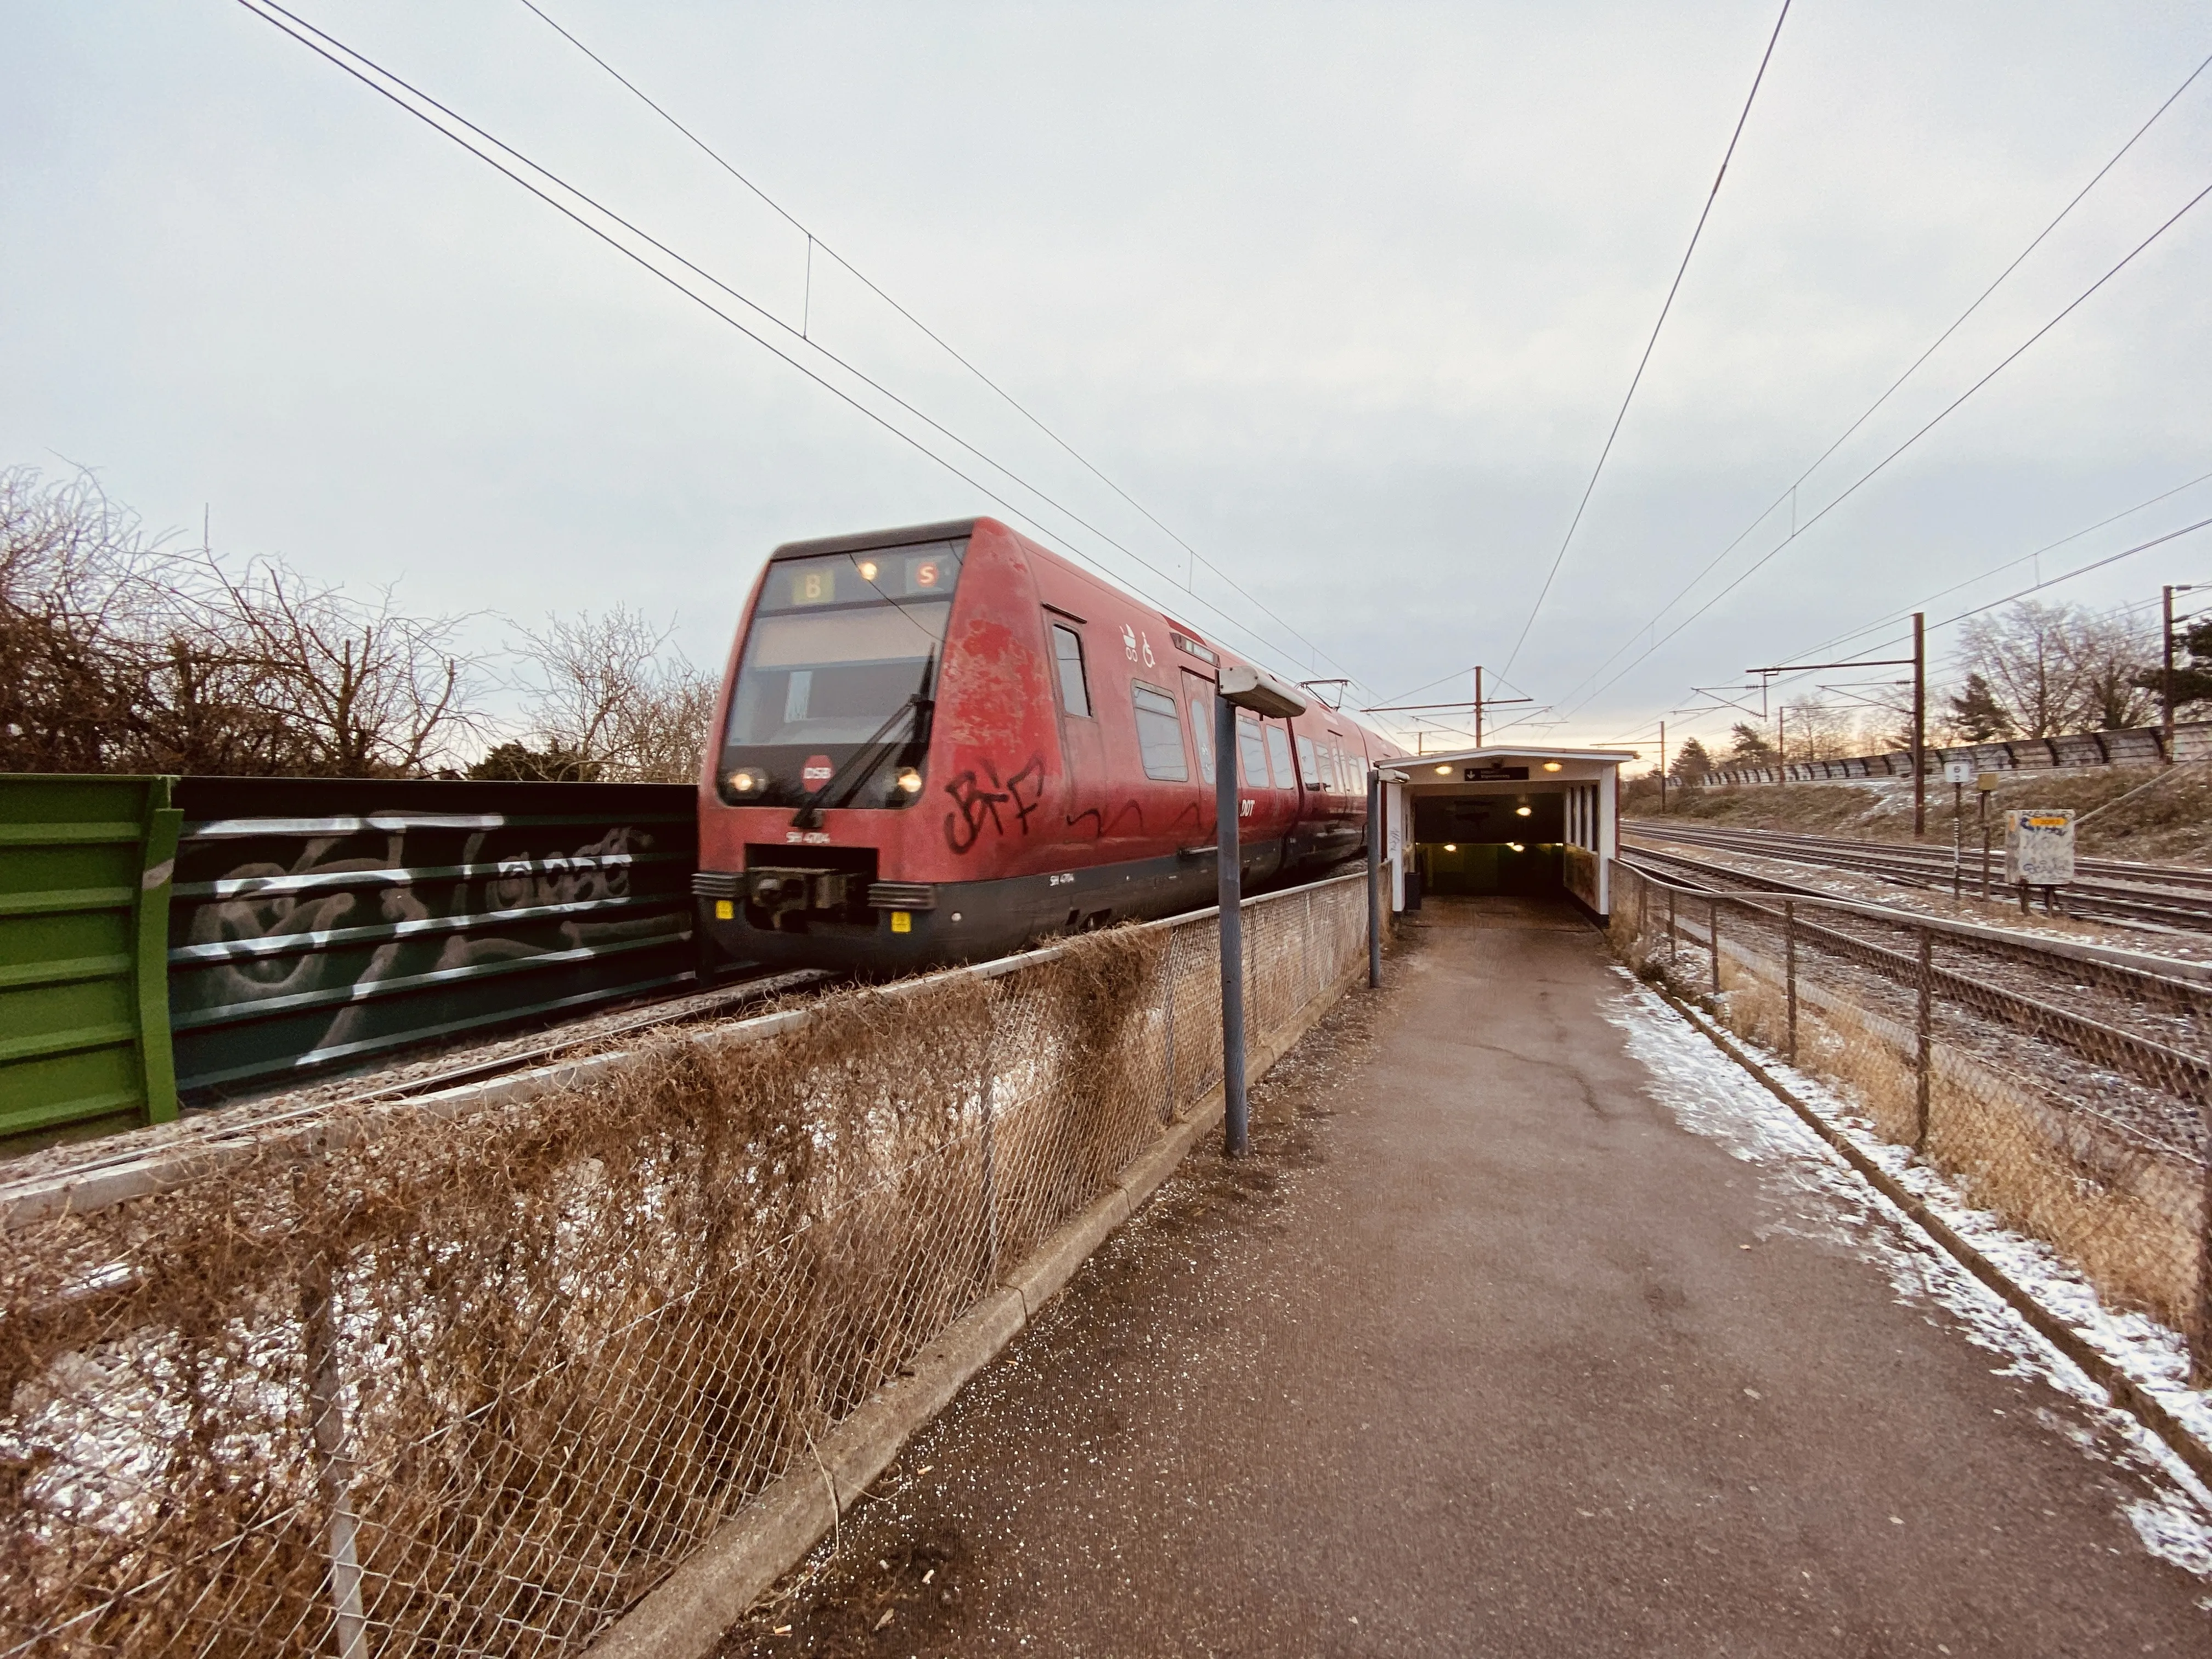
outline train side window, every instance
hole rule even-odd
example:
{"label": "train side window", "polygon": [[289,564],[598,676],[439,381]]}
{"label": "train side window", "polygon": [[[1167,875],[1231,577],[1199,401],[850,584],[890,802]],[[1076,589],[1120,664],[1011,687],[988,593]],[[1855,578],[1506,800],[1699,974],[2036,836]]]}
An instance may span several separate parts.
{"label": "train side window", "polygon": [[1237,719],[1238,744],[1243,784],[1248,787],[1262,788],[1269,787],[1266,744],[1257,717],[1240,713]]}
{"label": "train side window", "polygon": [[1181,734],[1181,723],[1174,698],[1167,693],[1141,684],[1133,684],[1133,698],[1142,765],[1146,776],[1154,780],[1188,781],[1188,771]]}
{"label": "train side window", "polygon": [[1295,738],[1299,774],[1302,781],[1310,790],[1321,787],[1321,772],[1315,744],[1311,738],[1298,733]]}
{"label": "train side window", "polygon": [[1291,748],[1287,734],[1282,726],[1271,723],[1265,727],[1267,749],[1275,787],[1288,789],[1295,787]]}
{"label": "train side window", "polygon": [[1200,779],[1210,787],[1217,781],[1212,738],[1214,714],[1211,684],[1187,673],[1183,679],[1191,736],[1197,757]]}
{"label": "train side window", "polygon": [[1081,639],[1073,629],[1057,623],[1051,625],[1056,672],[1063,707],[1071,714],[1089,718],[1092,712],[1087,685]]}

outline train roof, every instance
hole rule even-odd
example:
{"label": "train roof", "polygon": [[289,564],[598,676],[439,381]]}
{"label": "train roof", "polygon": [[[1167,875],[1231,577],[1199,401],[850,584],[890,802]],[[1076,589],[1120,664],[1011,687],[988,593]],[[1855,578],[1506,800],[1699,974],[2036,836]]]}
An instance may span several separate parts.
{"label": "train roof", "polygon": [[[1181,621],[1150,601],[1132,593],[1103,573],[1088,570],[1066,555],[995,519],[980,516],[784,543],[771,551],[769,561],[888,548],[970,538],[980,525],[988,524],[1008,533],[1059,567],[1069,575],[1099,586],[1122,601],[1151,611],[1228,660],[1249,660],[1209,637],[1206,631]],[[1393,750],[1399,747],[1346,711],[1317,705],[1322,711],[1362,730]]]}
{"label": "train roof", "polygon": [[980,519],[971,518],[885,529],[879,531],[785,543],[776,547],[769,555],[770,560],[869,550],[963,538],[971,535]]}

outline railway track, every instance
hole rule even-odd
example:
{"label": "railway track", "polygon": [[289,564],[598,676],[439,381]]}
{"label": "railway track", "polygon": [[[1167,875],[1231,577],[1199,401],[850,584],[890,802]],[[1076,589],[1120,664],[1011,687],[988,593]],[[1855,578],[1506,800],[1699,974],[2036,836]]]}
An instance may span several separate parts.
{"label": "railway track", "polygon": [[[2212,1103],[2212,1059],[2207,1059],[2212,989],[2148,970],[2108,963],[2088,964],[2044,948],[2030,939],[2004,939],[1939,928],[1947,963],[1930,964],[1928,989],[1955,1041],[1998,1068],[2028,1077],[2069,1110],[2085,1113],[2127,1135],[2187,1158],[2199,1158]],[[1910,935],[1922,920],[1896,912],[1893,921],[1873,911],[1805,907],[1792,923],[1799,945],[1847,967],[1868,1004],[1910,1028],[1923,966]],[[1626,862],[1686,893],[1715,890],[1778,933],[1786,897],[1835,901],[1838,896],[1676,853],[1638,849]],[[1701,923],[1686,918],[1677,935],[1692,949],[1702,948]]]}
{"label": "railway track", "polygon": [[[1642,848],[1676,843],[1869,875],[1899,885],[1931,889],[1948,889],[1953,880],[1952,851],[1948,847],[1905,846],[1791,833],[1632,821],[1621,824],[1623,839]],[[2069,915],[2177,931],[2212,933],[2212,871],[2112,860],[2076,859],[2076,882],[2063,890],[2063,902]],[[1979,890],[1980,860],[1978,847],[1966,854],[1963,865],[1965,885],[1969,892]],[[2002,887],[2000,875],[1993,879],[1992,896]]]}

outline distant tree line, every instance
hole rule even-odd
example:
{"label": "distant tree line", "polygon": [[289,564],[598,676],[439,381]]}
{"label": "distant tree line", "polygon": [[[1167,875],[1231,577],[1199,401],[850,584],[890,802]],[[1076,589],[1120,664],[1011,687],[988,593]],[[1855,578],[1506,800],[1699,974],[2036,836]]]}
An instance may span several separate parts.
{"label": "distant tree line", "polygon": [[[2127,611],[2100,613],[2074,605],[2024,600],[1965,623],[1952,664],[1954,690],[1930,689],[1929,744],[1957,744],[2143,726],[2158,720],[2161,706],[2162,643],[2157,622]],[[1911,743],[1909,687],[1886,688],[1855,708],[1839,708],[1816,695],[1783,704],[1780,722],[1736,721],[1724,749],[1688,738],[1668,757],[1668,774],[1674,781],[1695,784],[1717,769],[1796,763],[1907,748]],[[2177,634],[2174,693],[2179,714],[2193,719],[2212,703],[2212,616]]]}
{"label": "distant tree line", "polygon": [[[688,781],[696,776],[714,698],[714,681],[666,649],[666,635],[629,610],[552,620],[495,658],[467,653],[458,644],[468,618],[419,617],[399,607],[389,589],[368,599],[310,580],[277,558],[232,562],[153,537],[87,472],[57,480],[22,466],[0,471],[0,771],[388,777],[433,776]],[[502,689],[523,712],[503,732],[486,702]]]}

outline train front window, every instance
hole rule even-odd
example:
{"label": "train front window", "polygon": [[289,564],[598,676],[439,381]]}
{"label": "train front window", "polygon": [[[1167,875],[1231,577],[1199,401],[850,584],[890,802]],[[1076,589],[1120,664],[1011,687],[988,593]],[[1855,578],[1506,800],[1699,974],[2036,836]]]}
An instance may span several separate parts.
{"label": "train front window", "polygon": [[732,700],[719,769],[721,797],[733,804],[773,805],[802,803],[834,772],[838,805],[903,805],[919,793],[928,711],[948,626],[964,544],[952,542],[775,562],[771,565],[750,629]]}
{"label": "train front window", "polygon": [[866,743],[883,722],[917,694],[926,693],[929,668],[940,652],[951,605],[942,601],[930,605],[847,610],[816,614],[757,617],[750,633],[732,702],[727,745],[837,744]]}

